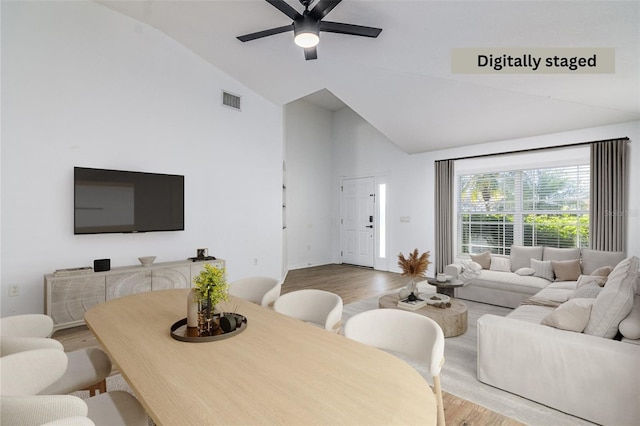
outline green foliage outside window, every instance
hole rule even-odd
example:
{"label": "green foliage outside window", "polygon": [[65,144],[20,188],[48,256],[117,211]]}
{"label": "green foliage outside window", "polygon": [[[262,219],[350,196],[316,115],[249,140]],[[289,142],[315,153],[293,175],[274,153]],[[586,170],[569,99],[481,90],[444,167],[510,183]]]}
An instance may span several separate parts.
{"label": "green foliage outside window", "polygon": [[475,174],[459,176],[458,205],[458,253],[463,254],[482,252],[488,250],[496,254],[509,254],[511,244],[520,244],[529,246],[540,245],[555,247],[587,247],[589,238],[589,165],[574,166]]}

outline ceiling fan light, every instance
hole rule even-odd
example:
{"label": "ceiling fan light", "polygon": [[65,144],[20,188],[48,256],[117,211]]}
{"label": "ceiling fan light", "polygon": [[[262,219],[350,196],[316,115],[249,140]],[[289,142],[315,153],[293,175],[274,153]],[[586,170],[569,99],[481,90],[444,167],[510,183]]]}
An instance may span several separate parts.
{"label": "ceiling fan light", "polygon": [[319,38],[318,34],[311,31],[307,31],[303,32],[300,32],[296,34],[294,38],[294,42],[299,46],[305,48],[315,47],[319,42]]}

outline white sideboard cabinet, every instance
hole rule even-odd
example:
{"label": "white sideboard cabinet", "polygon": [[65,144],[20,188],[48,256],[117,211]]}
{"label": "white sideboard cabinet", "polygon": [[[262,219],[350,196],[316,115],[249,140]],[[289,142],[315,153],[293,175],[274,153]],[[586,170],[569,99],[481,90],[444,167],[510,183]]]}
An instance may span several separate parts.
{"label": "white sideboard cabinet", "polygon": [[194,262],[190,260],[173,262],[156,263],[149,266],[140,265],[119,267],[103,272],[92,272],[75,275],[59,276],[48,274],[44,276],[45,290],[45,312],[54,320],[54,331],[84,324],[84,313],[93,306],[117,298],[132,294],[176,288],[192,288],[193,278],[200,273],[206,263],[222,268],[226,265],[223,259],[198,261]]}

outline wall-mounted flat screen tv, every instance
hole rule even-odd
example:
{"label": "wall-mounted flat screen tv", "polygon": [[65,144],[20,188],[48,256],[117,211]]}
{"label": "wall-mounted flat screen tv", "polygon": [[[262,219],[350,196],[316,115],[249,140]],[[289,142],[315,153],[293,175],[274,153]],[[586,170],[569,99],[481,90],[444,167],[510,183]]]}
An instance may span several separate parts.
{"label": "wall-mounted flat screen tv", "polygon": [[74,167],[74,234],[124,233],[184,230],[184,176],[176,175]]}

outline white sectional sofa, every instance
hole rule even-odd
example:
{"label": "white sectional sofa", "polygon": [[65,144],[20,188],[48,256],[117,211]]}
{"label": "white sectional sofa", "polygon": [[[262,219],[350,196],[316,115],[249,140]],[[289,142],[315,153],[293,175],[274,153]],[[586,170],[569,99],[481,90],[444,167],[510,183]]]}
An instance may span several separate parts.
{"label": "white sectional sofa", "polygon": [[[570,414],[602,425],[640,425],[640,294],[638,272],[639,259],[635,257],[625,259],[607,268],[620,254],[590,251],[583,251],[579,280],[550,281],[531,297],[524,297],[522,304],[505,317],[486,315],[479,318],[477,325],[477,374],[480,381]],[[515,293],[512,289],[501,291]],[[612,270],[607,277],[601,276]]]}
{"label": "white sectional sofa", "polygon": [[[512,308],[519,306],[523,300],[533,296],[553,282],[556,278],[548,262],[561,262],[578,261],[580,268],[579,274],[590,274],[595,270],[603,266],[614,266],[625,257],[623,252],[609,252],[594,250],[573,248],[569,249],[562,249],[539,246],[535,247],[512,246],[510,256],[492,255],[488,252],[471,256],[471,261],[476,261],[482,268],[479,276],[466,286],[457,288],[455,293],[457,298]],[[463,270],[463,263],[459,262],[446,266],[445,274],[452,276],[454,281]],[[578,277],[574,275],[574,279],[566,280],[574,283]],[[520,272],[524,269],[531,269],[529,271]],[[527,273],[533,275],[521,275]]]}

